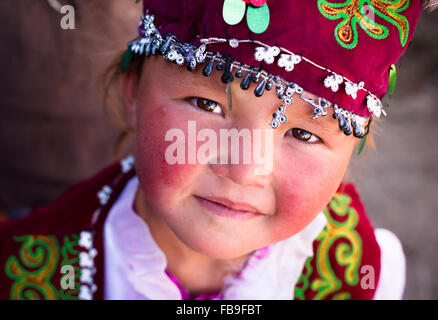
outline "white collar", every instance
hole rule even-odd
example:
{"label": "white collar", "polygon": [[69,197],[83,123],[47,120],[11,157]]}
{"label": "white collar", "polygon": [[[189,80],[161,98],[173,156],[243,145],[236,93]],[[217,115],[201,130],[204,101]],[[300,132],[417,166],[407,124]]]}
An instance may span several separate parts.
{"label": "white collar", "polygon": [[[142,299],[165,300],[178,300],[182,298],[179,289],[165,273],[167,262],[164,254],[155,242],[146,223],[133,211],[133,203],[139,182],[136,176],[129,181],[111,209],[105,222],[104,227],[105,273],[105,299]],[[313,241],[326,225],[327,221],[322,211],[307,227],[292,237],[269,246],[255,251],[238,277],[227,278],[222,293],[224,299],[293,299],[295,285],[302,271],[306,259],[313,254]]]}

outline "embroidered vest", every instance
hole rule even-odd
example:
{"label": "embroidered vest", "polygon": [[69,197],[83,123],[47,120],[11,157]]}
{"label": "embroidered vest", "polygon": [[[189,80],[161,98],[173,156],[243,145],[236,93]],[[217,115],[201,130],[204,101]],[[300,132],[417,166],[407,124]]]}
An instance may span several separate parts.
{"label": "embroidered vest", "polygon": [[[129,179],[134,176],[133,159],[128,157],[120,162],[107,167],[95,176],[70,188],[53,203],[48,206],[38,209],[23,219],[10,221],[0,225],[0,240],[3,245],[0,251],[0,299],[103,299],[103,225],[108,212]],[[380,269],[380,250],[374,235],[374,230],[365,213],[363,206],[353,185],[349,184],[342,184],[324,211],[329,222],[313,243],[314,255],[307,260],[302,273],[295,288],[295,299],[370,299],[374,296],[375,286],[370,285],[369,281],[373,281],[377,286]]]}
{"label": "embroidered vest", "polygon": [[374,229],[366,215],[358,194],[352,184],[342,184],[338,190],[324,210],[327,221],[327,225],[314,241],[313,246],[314,256],[307,259],[301,275],[295,287],[295,299],[332,299],[336,300],[353,299],[372,299],[377,286],[380,273],[380,249],[374,234]]}

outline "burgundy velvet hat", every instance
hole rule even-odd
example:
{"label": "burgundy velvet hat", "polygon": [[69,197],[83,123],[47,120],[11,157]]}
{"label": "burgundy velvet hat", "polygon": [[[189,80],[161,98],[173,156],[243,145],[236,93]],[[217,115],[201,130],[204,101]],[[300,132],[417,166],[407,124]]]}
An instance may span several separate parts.
{"label": "burgundy velvet hat", "polygon": [[[265,91],[274,88],[282,102],[280,107],[274,112],[270,127],[275,128],[288,121],[285,111],[296,95],[313,106],[314,118],[327,115],[327,109],[333,106],[333,117],[339,121],[340,128],[347,135],[352,134],[360,138],[367,134],[367,118],[384,114],[381,99],[387,92],[393,81],[394,65],[410,44],[422,7],[422,0],[143,0],[144,14],[139,25],[137,38],[129,44],[127,54],[152,55],[158,54],[170,61],[187,67],[190,72],[202,66],[204,76],[208,76],[216,69],[223,73],[221,78],[224,83],[240,80],[241,89],[253,91],[256,96],[261,96]],[[304,91],[311,93],[318,98],[305,97]],[[436,5],[437,1],[423,1],[428,5]]]}

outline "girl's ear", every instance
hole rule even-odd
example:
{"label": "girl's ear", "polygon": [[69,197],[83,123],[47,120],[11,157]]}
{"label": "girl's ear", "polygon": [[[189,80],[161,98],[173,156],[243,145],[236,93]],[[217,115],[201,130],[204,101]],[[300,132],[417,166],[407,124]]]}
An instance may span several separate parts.
{"label": "girl's ear", "polygon": [[122,82],[123,102],[126,109],[128,120],[129,125],[133,131],[136,131],[136,125],[137,103],[137,97],[138,83],[139,79],[135,72],[127,72],[123,74]]}

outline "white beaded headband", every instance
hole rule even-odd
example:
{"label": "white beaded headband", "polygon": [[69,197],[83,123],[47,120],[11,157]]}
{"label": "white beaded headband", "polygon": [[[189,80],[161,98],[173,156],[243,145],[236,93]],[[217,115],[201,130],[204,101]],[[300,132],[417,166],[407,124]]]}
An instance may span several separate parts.
{"label": "white beaded headband", "polygon": [[[303,62],[308,63],[317,68],[327,71],[328,75],[323,82],[325,86],[335,92],[339,90],[341,84],[345,83],[345,92],[356,100],[358,90],[367,91],[367,109],[379,118],[381,114],[387,115],[382,107],[382,102],[372,93],[366,89],[363,82],[355,83],[345,77],[319,65],[309,59],[293,53],[286,49],[275,46],[270,46],[256,40],[245,40],[212,38],[200,39],[201,45],[197,47],[191,44],[179,41],[174,35],[168,33],[164,39],[154,25],[154,15],[145,14],[141,19],[139,26],[139,37],[128,45],[130,52],[146,56],[159,54],[168,60],[180,65],[187,63],[187,69],[193,71],[197,65],[207,63],[203,70],[203,75],[208,76],[212,73],[215,62],[216,69],[224,72],[221,79],[225,83],[233,82],[234,77],[243,78],[240,85],[243,90],[247,90],[252,82],[257,84],[254,93],[258,97],[263,95],[265,89],[270,90],[275,84],[277,94],[283,103],[273,114],[273,119],[269,124],[274,129],[287,122],[287,117],[285,113],[287,106],[293,103],[293,96],[298,93],[300,98],[313,106],[313,119],[327,115],[327,108],[334,107],[333,118],[338,119],[340,129],[347,135],[352,134],[360,139],[369,132],[369,125],[365,126],[367,118],[346,110],[319,97],[315,99],[305,97],[303,88],[292,82],[286,81],[265,71],[258,67],[250,66],[233,60],[229,56],[206,51],[207,45],[222,43],[228,43],[232,48],[236,48],[240,43],[254,43],[260,46],[256,48],[255,59],[270,64],[274,62],[276,57],[281,55],[276,64],[287,71],[292,71],[296,64]],[[244,77],[243,72],[247,73]]]}

